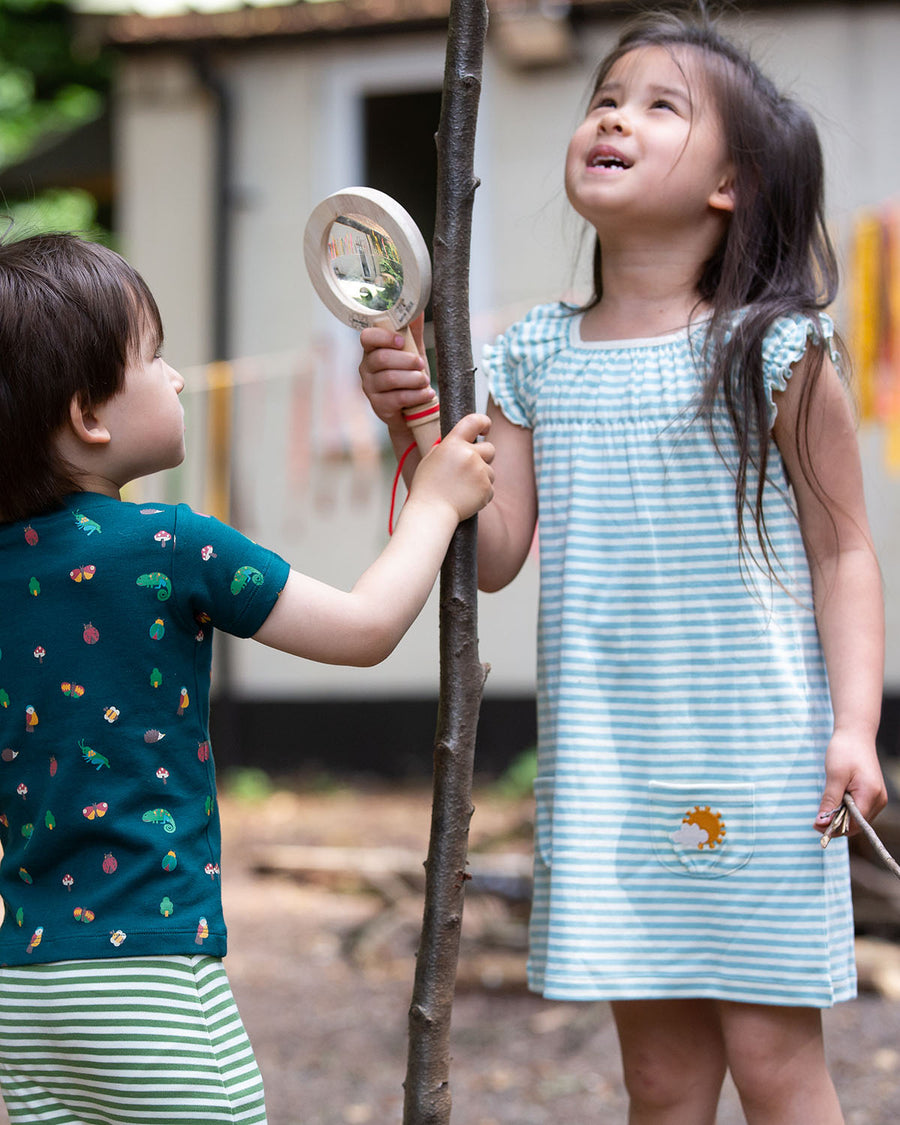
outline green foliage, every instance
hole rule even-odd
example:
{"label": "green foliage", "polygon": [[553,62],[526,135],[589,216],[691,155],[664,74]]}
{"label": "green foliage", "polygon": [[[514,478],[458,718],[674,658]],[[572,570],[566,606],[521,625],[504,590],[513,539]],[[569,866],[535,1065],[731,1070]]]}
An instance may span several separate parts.
{"label": "green foliage", "polygon": [[4,233],[4,216],[8,216],[17,235],[34,234],[55,231],[67,231],[76,232],[89,240],[110,243],[108,232],[97,222],[97,202],[89,193],[78,189],[53,189],[44,192],[32,199],[11,203],[7,202],[0,213],[0,236]]}
{"label": "green foliage", "polygon": [[521,752],[510,764],[495,782],[493,788],[497,795],[511,799],[518,799],[530,797],[533,791],[533,786],[537,771],[537,747],[532,747]]}
{"label": "green foliage", "polygon": [[105,56],[86,57],[76,49],[70,12],[63,0],[0,0],[0,167],[22,158],[42,138],[51,133],[63,131],[92,119],[102,110],[110,79],[110,60]]}
{"label": "green foliage", "polygon": [[[0,169],[22,160],[44,139],[67,132],[97,117],[102,112],[110,81],[110,58],[101,54],[86,56],[73,39],[72,15],[64,0],[0,0]],[[97,222],[97,203],[84,191],[58,189],[44,192],[25,201],[3,200],[2,212],[11,217],[19,231],[76,230],[88,237],[104,237]],[[2,235],[5,220],[0,219]]]}
{"label": "green foliage", "polygon": [[242,802],[253,803],[262,802],[270,796],[274,790],[274,786],[269,776],[264,770],[251,767],[233,767],[225,772],[224,783],[223,787],[230,797]]}

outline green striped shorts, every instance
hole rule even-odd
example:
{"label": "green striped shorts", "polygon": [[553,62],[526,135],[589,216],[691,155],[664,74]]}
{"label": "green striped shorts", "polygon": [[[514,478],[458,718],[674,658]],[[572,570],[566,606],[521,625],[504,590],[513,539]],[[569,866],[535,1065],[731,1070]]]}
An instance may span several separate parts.
{"label": "green striped shorts", "polygon": [[167,956],[49,963],[0,969],[0,1085],[11,1123],[67,1125],[211,1125],[218,1122],[264,1125],[266,1118],[261,1076],[220,959],[206,956]]}

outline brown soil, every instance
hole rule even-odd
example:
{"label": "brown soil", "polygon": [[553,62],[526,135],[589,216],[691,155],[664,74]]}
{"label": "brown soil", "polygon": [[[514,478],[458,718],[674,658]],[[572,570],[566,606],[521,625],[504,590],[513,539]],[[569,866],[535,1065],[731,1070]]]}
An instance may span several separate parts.
{"label": "brown soil", "polygon": [[[286,873],[261,874],[256,868],[268,845],[291,843],[373,848],[393,845],[424,856],[429,832],[430,791],[336,788],[316,793],[294,787],[254,800],[223,796],[225,906],[230,932],[229,975],[265,1078],[270,1125],[400,1125],[406,1057],[406,1014],[411,992],[422,898],[418,890],[403,891],[394,877],[385,877],[377,891],[351,874],[301,879]],[[612,1125],[626,1121],[615,1035],[606,1004],[556,1004],[531,995],[523,988],[522,909],[472,893],[467,896],[459,984],[453,1015],[451,1083],[454,1125]],[[826,1014],[826,1034],[832,1071],[840,1091],[848,1125],[895,1125],[900,1117],[900,1002],[869,993]],[[477,792],[469,848],[529,852],[528,804]],[[737,1125],[744,1121],[733,1090],[726,1086],[719,1125]]]}

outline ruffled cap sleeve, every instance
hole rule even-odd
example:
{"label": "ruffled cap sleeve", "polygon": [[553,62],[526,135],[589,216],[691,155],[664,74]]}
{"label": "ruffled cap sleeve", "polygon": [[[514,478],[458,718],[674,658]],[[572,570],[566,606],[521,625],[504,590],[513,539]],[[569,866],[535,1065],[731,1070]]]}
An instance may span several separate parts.
{"label": "ruffled cap sleeve", "polygon": [[547,360],[568,341],[574,309],[562,303],[535,307],[523,320],[516,323],[483,350],[483,366],[487,377],[490,394],[508,420],[521,427],[534,429],[536,414],[535,407],[539,394],[540,382]]}
{"label": "ruffled cap sleeve", "polygon": [[824,314],[813,317],[802,314],[796,314],[790,317],[781,318],[774,322],[763,341],[763,372],[768,403],[769,425],[773,426],[777,413],[777,406],[774,399],[775,392],[783,392],[792,373],[792,366],[804,356],[810,343],[824,344],[832,361],[842,376],[840,355],[834,342],[834,326],[831,318]]}

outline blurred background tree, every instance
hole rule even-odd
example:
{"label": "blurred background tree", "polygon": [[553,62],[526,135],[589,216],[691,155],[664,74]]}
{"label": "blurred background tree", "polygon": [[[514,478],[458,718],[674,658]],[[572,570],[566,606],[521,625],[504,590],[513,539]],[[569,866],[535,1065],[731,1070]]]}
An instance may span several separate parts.
{"label": "blurred background tree", "polygon": [[[14,219],[17,227],[32,230],[75,229],[92,236],[102,236],[110,224],[109,201],[85,173],[76,173],[66,147],[84,149],[89,142],[102,159],[105,137],[108,151],[108,124],[105,111],[111,72],[110,58],[101,52],[80,47],[73,33],[72,14],[63,0],[0,0],[0,197],[3,211]],[[102,179],[106,169],[95,167],[96,179]],[[77,135],[84,129],[90,132],[82,138]]]}

